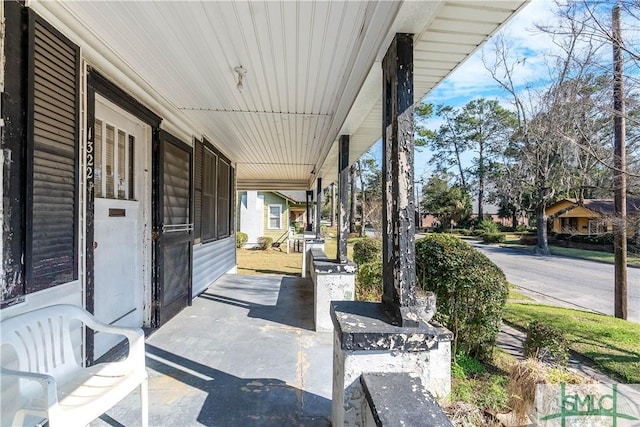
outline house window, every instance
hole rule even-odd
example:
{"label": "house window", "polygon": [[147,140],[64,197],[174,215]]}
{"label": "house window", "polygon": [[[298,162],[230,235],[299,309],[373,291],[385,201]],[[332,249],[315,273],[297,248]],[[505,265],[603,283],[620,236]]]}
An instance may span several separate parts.
{"label": "house window", "polygon": [[194,148],[195,153],[194,178],[194,233],[196,242],[201,241],[207,242],[227,237],[231,234],[233,217],[232,212],[232,187],[234,178],[233,169],[228,161],[209,144],[205,142],[195,141]]}
{"label": "house window", "polygon": [[269,209],[268,214],[269,212],[268,227],[270,229],[281,229],[281,225],[282,207],[281,205],[269,205]]}

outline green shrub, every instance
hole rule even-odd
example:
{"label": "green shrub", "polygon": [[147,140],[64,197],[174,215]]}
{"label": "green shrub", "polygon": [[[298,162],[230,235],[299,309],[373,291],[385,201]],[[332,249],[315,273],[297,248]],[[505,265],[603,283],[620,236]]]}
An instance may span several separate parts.
{"label": "green shrub", "polygon": [[474,358],[466,354],[462,353],[457,353],[454,360],[453,365],[458,367],[463,373],[465,377],[467,376],[485,372],[486,368],[481,362]]}
{"label": "green shrub", "polygon": [[523,233],[527,231],[527,227],[526,224],[518,224],[515,229],[515,231],[519,233]]}
{"label": "green shrub", "polygon": [[553,362],[565,367],[569,358],[568,344],[567,340],[562,331],[553,326],[537,320],[534,320],[529,325],[526,339],[523,348],[525,357],[532,357],[538,360]]}
{"label": "green shrub", "polygon": [[291,223],[294,228],[294,232],[297,234],[299,234],[303,232],[302,227],[300,223],[301,222],[295,221]]}
{"label": "green shrub", "polygon": [[483,234],[487,233],[494,234],[498,233],[500,232],[499,225],[491,220],[487,219],[484,219],[478,223],[477,228],[478,229],[482,230]]}
{"label": "green shrub", "polygon": [[236,246],[237,248],[241,248],[246,244],[248,240],[248,236],[246,233],[242,232],[236,232]]}
{"label": "green shrub", "polygon": [[367,238],[356,241],[354,244],[353,247],[353,259],[355,263],[359,265],[372,262],[381,258],[382,243],[380,239]]}
{"label": "green shrub", "polygon": [[257,241],[259,249],[264,250],[270,248],[273,242],[273,238],[265,236],[264,236],[257,238]]}
{"label": "green shrub", "polygon": [[495,233],[486,232],[482,234],[482,235],[483,242],[488,244],[493,243],[504,243],[505,241],[505,235],[499,232]]}
{"label": "green shrub", "polygon": [[508,283],[503,272],[484,255],[456,237],[443,234],[434,234],[416,241],[416,276],[419,286],[436,294],[438,307],[435,320],[445,325],[454,333],[453,350],[483,360],[490,358],[500,326],[503,312],[508,293]]}
{"label": "green shrub", "polygon": [[356,279],[356,300],[379,301],[381,297],[383,288],[382,267],[382,260],[379,258],[369,262],[359,264]]}

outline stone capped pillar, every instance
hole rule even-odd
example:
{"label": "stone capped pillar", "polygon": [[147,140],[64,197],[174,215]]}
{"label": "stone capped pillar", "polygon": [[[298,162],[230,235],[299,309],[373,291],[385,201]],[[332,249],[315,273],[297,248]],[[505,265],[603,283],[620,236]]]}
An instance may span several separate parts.
{"label": "stone capped pillar", "polygon": [[367,421],[363,409],[363,392],[360,376],[366,373],[407,373],[417,377],[428,391],[437,397],[444,397],[450,392],[451,346],[452,334],[445,328],[433,326],[428,323],[435,312],[435,295],[419,291],[416,283],[415,258],[414,140],[413,107],[413,34],[396,34],[383,60],[383,166],[383,294],[381,303],[334,301],[331,307],[331,314],[334,327],[334,353],[332,409],[332,424],[336,426],[361,426]]}
{"label": "stone capped pillar", "polygon": [[333,301],[331,309],[334,331],[333,390],[332,399],[332,425],[350,427],[361,426],[367,415],[363,412],[364,396],[360,376],[366,373],[408,373],[416,375],[427,390],[437,398],[443,398],[449,394],[451,386],[451,342],[453,335],[447,329],[422,323],[417,327],[403,327],[391,324],[388,315],[380,303],[348,301]]}

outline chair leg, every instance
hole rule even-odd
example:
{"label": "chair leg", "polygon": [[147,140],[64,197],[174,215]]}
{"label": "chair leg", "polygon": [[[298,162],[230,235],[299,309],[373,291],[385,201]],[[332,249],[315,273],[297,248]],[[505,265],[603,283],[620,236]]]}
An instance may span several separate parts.
{"label": "chair leg", "polygon": [[148,427],[148,420],[149,416],[148,411],[148,378],[145,378],[140,385],[140,397],[141,409],[142,427]]}

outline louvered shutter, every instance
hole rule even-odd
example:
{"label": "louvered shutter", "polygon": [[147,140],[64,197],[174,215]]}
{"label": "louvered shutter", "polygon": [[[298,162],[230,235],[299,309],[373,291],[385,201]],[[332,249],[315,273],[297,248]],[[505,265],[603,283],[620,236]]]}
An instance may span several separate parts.
{"label": "louvered shutter", "polygon": [[230,194],[231,183],[230,182],[230,165],[226,162],[220,159],[218,163],[218,177],[217,200],[217,230],[218,238],[226,237],[230,235],[230,213],[231,209],[230,202],[231,201]]}
{"label": "louvered shutter", "polygon": [[79,50],[76,46],[36,15],[32,14],[30,18],[30,45],[32,54],[29,66],[34,81],[29,91],[29,132],[27,157],[30,164],[27,181],[27,196],[28,206],[26,262],[27,293],[33,292],[77,279],[77,244],[79,109]]}
{"label": "louvered shutter", "polygon": [[195,153],[194,156],[194,220],[194,239],[198,239],[201,237],[202,221],[202,193],[203,171],[203,153],[204,147],[202,142],[196,140],[194,146]]}

